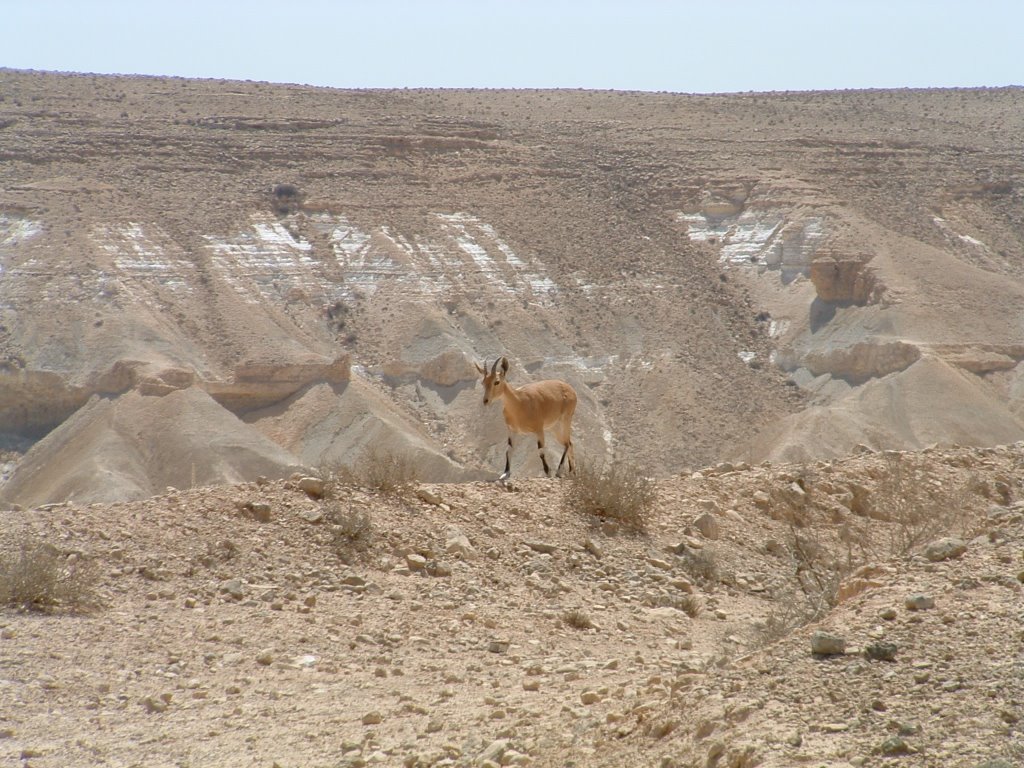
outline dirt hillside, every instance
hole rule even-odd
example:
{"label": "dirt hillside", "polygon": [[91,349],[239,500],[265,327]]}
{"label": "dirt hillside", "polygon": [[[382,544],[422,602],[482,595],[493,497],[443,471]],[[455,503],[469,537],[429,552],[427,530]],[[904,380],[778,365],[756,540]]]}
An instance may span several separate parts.
{"label": "dirt hillside", "polygon": [[[751,94],[731,96],[560,91],[344,91],[253,83],[1,71],[0,80],[0,428],[12,479],[0,492],[6,505],[144,498],[192,469],[158,467],[131,452],[157,434],[189,446],[191,463],[228,481],[289,475],[293,467],[357,461],[370,444],[423,459],[425,478],[439,481],[486,477],[501,467],[504,435],[499,411],[482,409],[473,363],[508,355],[514,384],[551,376],[568,380],[580,394],[576,433],[581,457],[624,457],[659,475],[730,459],[808,460],[846,455],[858,446],[915,450],[935,443],[991,445],[1024,439],[1022,162],[1016,137],[1024,131],[1024,92],[1016,89]],[[73,416],[96,396],[135,417],[136,438],[104,439],[110,472],[73,446],[95,441],[95,422]],[[187,403],[211,402],[181,418],[182,430],[209,423],[208,431],[177,435],[158,400],[191,388]],[[222,462],[219,445],[259,444],[260,468]],[[516,471],[537,474],[536,453],[524,444],[516,455]],[[915,415],[905,423],[890,418],[893,403]]]}
{"label": "dirt hillside", "polygon": [[90,611],[0,612],[0,760],[25,766],[495,766],[926,766],[1011,767],[1024,762],[1022,591],[1024,576],[1024,443],[1005,448],[869,454],[811,465],[724,466],[658,481],[640,533],[577,507],[572,483],[535,479],[505,490],[491,482],[416,486],[402,496],[337,485],[326,494],[303,478],[172,492],[143,501],[85,505],[62,504],[4,515],[0,544],[6,553],[41,542],[60,568],[93,574]]}

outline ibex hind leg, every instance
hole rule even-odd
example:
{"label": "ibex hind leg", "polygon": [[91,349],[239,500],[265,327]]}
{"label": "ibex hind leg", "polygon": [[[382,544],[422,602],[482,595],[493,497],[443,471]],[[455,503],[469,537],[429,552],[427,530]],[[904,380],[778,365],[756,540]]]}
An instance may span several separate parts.
{"label": "ibex hind leg", "polygon": [[556,476],[562,476],[562,467],[567,463],[568,472],[571,473],[575,471],[575,466],[574,449],[570,434],[571,424],[571,413],[563,417],[558,425],[556,433],[557,438],[565,447],[556,472]]}
{"label": "ibex hind leg", "polygon": [[575,470],[575,464],[573,446],[571,439],[566,445],[559,463],[555,474],[559,477],[564,476],[562,472],[563,466],[567,466],[568,473],[573,473]]}

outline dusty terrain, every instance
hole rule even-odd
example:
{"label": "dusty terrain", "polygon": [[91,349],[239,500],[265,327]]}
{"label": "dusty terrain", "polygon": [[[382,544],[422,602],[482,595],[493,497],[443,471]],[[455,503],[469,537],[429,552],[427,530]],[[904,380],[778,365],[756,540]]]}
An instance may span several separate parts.
{"label": "dusty terrain", "polygon": [[[330,501],[312,497],[291,480],[168,493],[148,500],[6,513],[0,544],[11,549],[31,536],[50,543],[75,566],[95,565],[101,606],[86,614],[0,613],[0,758],[33,766],[738,766],[1018,766],[1024,759],[1020,717],[1024,714],[1024,507],[1020,502],[1024,444],[1011,447],[865,455],[812,465],[725,466],[659,481],[644,533],[633,533],[563,505],[568,482],[529,479],[510,492],[490,482],[423,486],[402,498],[342,486]],[[841,655],[813,655],[810,637],[824,630],[847,643]],[[371,525],[354,540],[339,535],[339,519],[365,512]],[[961,539],[959,548],[928,546],[950,535]],[[867,657],[881,647],[888,659]]]}
{"label": "dusty terrain", "polygon": [[[556,91],[339,91],[263,84],[0,71],[0,581],[23,547],[39,544],[63,571],[94,576],[90,609],[0,610],[0,761],[27,766],[730,766],[1015,766],[1023,764],[1024,574],[1024,89],[696,95]],[[528,439],[516,453],[512,490],[488,482],[501,468],[505,435],[499,408],[483,409],[474,363],[508,355],[513,383],[558,376],[577,388],[576,456],[588,464],[636,465],[657,487],[640,533],[576,508],[572,481],[545,481]],[[423,481],[399,496],[341,484],[321,499],[302,478],[361,463],[369,453],[412,459]]]}

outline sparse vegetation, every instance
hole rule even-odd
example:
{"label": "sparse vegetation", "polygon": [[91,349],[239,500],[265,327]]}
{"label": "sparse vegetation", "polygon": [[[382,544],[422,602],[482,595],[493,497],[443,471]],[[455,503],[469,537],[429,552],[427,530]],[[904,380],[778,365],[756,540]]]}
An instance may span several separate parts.
{"label": "sparse vegetation", "polygon": [[0,557],[0,604],[21,610],[42,611],[58,610],[83,611],[93,608],[98,604],[95,570],[81,558],[64,556],[55,546],[33,536],[26,536],[15,551],[3,553]]}
{"label": "sparse vegetation", "polygon": [[675,552],[684,571],[699,583],[706,584],[714,583],[719,580],[719,571],[713,551],[709,548],[697,549],[692,549],[688,547],[682,547]]}
{"label": "sparse vegetation", "polygon": [[369,545],[373,531],[372,519],[368,510],[363,508],[355,508],[339,500],[332,500],[327,503],[326,512],[326,518],[331,527],[333,544],[336,550],[345,557],[352,552],[365,550]]}
{"label": "sparse vegetation", "polygon": [[604,520],[614,521],[627,530],[641,532],[645,530],[658,495],[654,481],[642,475],[634,467],[622,462],[611,462],[600,466],[580,463],[569,481],[564,498],[564,504],[574,512],[594,516]]}
{"label": "sparse vegetation", "polygon": [[420,479],[418,470],[413,457],[406,453],[385,451],[374,447],[365,452],[352,466],[342,466],[325,474],[329,479],[329,484],[349,485],[375,491],[386,496],[407,497]]}
{"label": "sparse vegetation", "polygon": [[889,549],[892,555],[903,556],[941,535],[954,533],[968,535],[972,533],[969,506],[971,498],[978,495],[977,479],[973,476],[957,489],[947,489],[928,482],[920,457],[901,453],[892,453],[885,456],[885,473],[878,483],[872,496],[873,510],[876,516],[891,523]]}
{"label": "sparse vegetation", "polygon": [[574,629],[583,630],[594,628],[595,625],[589,615],[581,609],[576,608],[566,610],[561,617],[562,621],[565,625]]}

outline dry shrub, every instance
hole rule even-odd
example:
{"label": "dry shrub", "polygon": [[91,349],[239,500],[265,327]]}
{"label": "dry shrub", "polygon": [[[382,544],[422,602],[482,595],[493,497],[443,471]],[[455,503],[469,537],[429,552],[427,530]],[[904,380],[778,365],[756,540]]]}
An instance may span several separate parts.
{"label": "dry shrub", "polygon": [[718,565],[713,551],[708,546],[701,549],[694,549],[684,545],[676,550],[679,564],[688,575],[699,583],[710,584],[718,581],[720,577]]}
{"label": "dry shrub", "polygon": [[406,497],[410,495],[420,479],[417,467],[412,457],[408,454],[385,451],[374,447],[365,452],[351,467],[343,466],[328,474],[330,483],[354,486],[375,491],[385,496]]}
{"label": "dry shrub", "polygon": [[984,496],[987,489],[981,488],[977,476],[971,475],[959,488],[951,489],[930,482],[923,457],[899,453],[885,455],[885,470],[872,495],[873,513],[890,524],[890,540],[887,545],[891,555],[902,556],[941,536],[955,534],[969,536],[973,533],[971,503],[978,496]]}
{"label": "dry shrub", "polygon": [[22,610],[48,611],[54,610],[84,611],[98,606],[97,585],[97,573],[90,564],[79,559],[72,562],[54,546],[28,534],[15,551],[0,554],[0,604]]}
{"label": "dry shrub", "polygon": [[562,622],[566,625],[575,629],[584,630],[594,628],[594,623],[587,613],[580,609],[568,609],[562,615]]}
{"label": "dry shrub", "polygon": [[663,594],[644,601],[644,604],[654,607],[669,607],[684,613],[691,618],[697,618],[700,614],[702,610],[702,604],[700,600],[697,596],[691,594],[673,595],[667,595]]}
{"label": "dry shrub", "polygon": [[617,522],[624,528],[634,531],[644,531],[657,498],[656,486],[652,480],[640,474],[634,467],[622,462],[612,462],[600,467],[583,464],[579,465],[571,476],[564,497],[564,505],[573,511]]}
{"label": "dry shrub", "polygon": [[779,596],[764,620],[754,625],[751,635],[751,648],[758,649],[766,647],[786,637],[795,630],[823,617],[822,604],[808,597],[805,593],[790,592]]}
{"label": "dry shrub", "polygon": [[331,500],[325,504],[325,514],[331,533],[331,542],[334,551],[346,564],[355,559],[359,554],[368,550],[372,542],[373,530],[372,517],[366,508],[354,508],[339,500]]}

